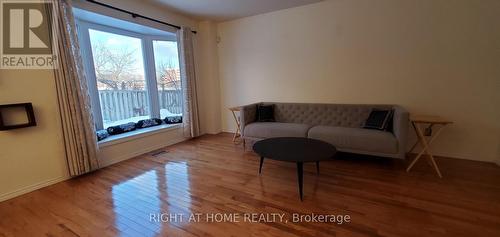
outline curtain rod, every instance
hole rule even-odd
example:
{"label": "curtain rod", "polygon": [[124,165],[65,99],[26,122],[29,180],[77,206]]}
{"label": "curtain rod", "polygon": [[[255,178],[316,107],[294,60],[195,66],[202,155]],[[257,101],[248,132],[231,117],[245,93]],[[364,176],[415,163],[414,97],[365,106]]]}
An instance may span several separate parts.
{"label": "curtain rod", "polygon": [[[172,27],[176,28],[177,29],[181,29],[181,27],[177,25],[172,24],[155,19],[139,14],[126,10],[103,3],[95,1],[96,0],[87,0],[87,2],[88,2],[102,6],[112,9],[129,14],[134,18],[141,18],[145,19],[162,24]],[[190,31],[195,34],[198,32],[196,31]]]}

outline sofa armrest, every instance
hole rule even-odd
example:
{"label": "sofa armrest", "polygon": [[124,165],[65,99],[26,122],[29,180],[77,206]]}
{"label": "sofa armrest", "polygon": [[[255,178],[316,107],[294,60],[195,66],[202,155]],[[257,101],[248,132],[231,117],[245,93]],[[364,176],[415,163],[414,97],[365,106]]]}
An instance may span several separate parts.
{"label": "sofa armrest", "polygon": [[255,121],[256,115],[256,108],[258,103],[252,103],[254,104],[245,105],[241,107],[240,114],[240,131],[242,135],[243,137],[244,135],[244,129],[246,125]]}
{"label": "sofa armrest", "polygon": [[400,158],[404,158],[406,153],[406,149],[408,140],[409,120],[409,113],[407,110],[400,106],[394,106],[393,127],[393,132],[395,136],[398,141],[398,155]]}

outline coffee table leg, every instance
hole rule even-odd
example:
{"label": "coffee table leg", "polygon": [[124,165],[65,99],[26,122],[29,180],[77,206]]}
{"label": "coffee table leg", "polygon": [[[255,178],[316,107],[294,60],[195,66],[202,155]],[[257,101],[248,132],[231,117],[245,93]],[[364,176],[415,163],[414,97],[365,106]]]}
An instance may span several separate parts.
{"label": "coffee table leg", "polygon": [[300,199],[302,202],[303,198],[303,163],[301,162],[297,162],[297,171],[298,179],[299,189]]}
{"label": "coffee table leg", "polygon": [[319,161],[316,161],[316,164],[317,174],[321,173],[320,172],[319,165]]}
{"label": "coffee table leg", "polygon": [[259,175],[261,172],[264,159],[264,157],[261,157],[260,160]]}

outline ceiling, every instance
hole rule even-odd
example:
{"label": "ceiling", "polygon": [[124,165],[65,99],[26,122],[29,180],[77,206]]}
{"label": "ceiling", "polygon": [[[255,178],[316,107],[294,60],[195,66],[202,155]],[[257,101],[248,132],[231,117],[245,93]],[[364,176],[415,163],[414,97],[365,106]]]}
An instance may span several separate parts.
{"label": "ceiling", "polygon": [[223,21],[270,12],[293,7],[319,2],[324,0],[148,0],[162,5],[177,12],[193,17],[200,20],[206,20]]}

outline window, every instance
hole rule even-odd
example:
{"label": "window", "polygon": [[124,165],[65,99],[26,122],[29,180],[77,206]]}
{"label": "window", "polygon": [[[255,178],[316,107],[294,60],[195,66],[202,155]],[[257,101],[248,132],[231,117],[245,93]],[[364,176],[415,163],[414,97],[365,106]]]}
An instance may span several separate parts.
{"label": "window", "polygon": [[150,117],[150,108],[148,98],[148,93],[144,70],[144,64],[141,39],[137,38],[90,29],[89,35],[92,51],[93,61],[100,104],[100,110],[102,117],[104,128],[129,122],[136,122],[142,119],[146,119]]}
{"label": "window", "polygon": [[153,45],[156,78],[157,82],[159,99],[160,115],[163,118],[168,116],[177,115],[182,113],[182,101],[178,101],[182,98],[181,92],[180,75],[177,46],[177,42],[171,41],[166,41],[154,40]]}
{"label": "window", "polygon": [[[163,119],[168,116],[182,116],[182,98],[178,51],[175,33],[163,31],[131,23],[134,27],[127,27],[125,23],[113,24],[113,20],[107,19],[110,23],[109,25],[95,24],[79,18],[77,22],[82,55],[86,71],[94,116],[97,129],[105,129],[110,126],[118,125],[150,118],[159,118]],[[122,29],[134,29],[134,31]]]}

